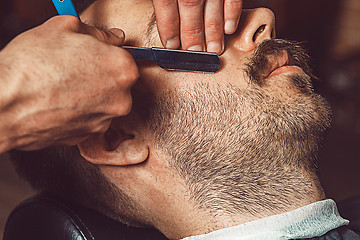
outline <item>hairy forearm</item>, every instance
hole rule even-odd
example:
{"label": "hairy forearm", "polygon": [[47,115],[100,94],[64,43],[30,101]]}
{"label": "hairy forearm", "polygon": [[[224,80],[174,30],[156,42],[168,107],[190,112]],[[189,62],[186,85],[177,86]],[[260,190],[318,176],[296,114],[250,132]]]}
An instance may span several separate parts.
{"label": "hairy forearm", "polygon": [[22,73],[16,70],[13,65],[10,64],[11,59],[8,59],[3,52],[0,52],[0,116],[0,154],[14,147],[15,143],[15,133],[14,128],[16,120],[16,115],[14,111],[17,107],[17,103],[21,97],[19,95],[19,86],[21,81],[21,77]]}
{"label": "hairy forearm", "polygon": [[34,68],[39,71],[39,64],[34,65],[34,61],[23,61],[21,57],[24,57],[25,53],[19,56],[13,51],[8,51],[6,48],[0,52],[0,141],[0,154],[13,149],[20,149],[34,142],[39,141],[39,132],[45,129],[53,122],[55,122],[54,118],[59,118],[55,115],[51,121],[45,113],[52,109],[47,109],[48,105],[47,98],[44,99],[43,91],[46,91],[45,86],[39,83],[46,81],[40,78]]}

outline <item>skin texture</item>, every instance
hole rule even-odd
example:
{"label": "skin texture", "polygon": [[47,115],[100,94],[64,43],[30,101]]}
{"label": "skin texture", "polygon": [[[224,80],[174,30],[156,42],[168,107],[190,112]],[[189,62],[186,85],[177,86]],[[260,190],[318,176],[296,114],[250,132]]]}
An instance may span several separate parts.
{"label": "skin texture", "polygon": [[107,131],[111,118],[128,114],[131,108],[132,101],[130,91],[132,86],[138,78],[138,69],[132,57],[125,51],[118,47],[124,43],[124,33],[119,29],[112,29],[112,32],[104,31],[82,23],[77,18],[70,16],[56,16],[40,26],[23,33],[11,41],[0,53],[0,69],[2,77],[0,84],[1,91],[0,110],[0,153],[13,149],[19,149],[34,150],[53,145],[74,145],[84,140],[90,134]]}
{"label": "skin texture", "polygon": [[[13,157],[19,173],[37,189],[44,190],[95,209],[118,220],[132,225],[156,227],[170,239],[177,239],[209,232],[292,210],[325,198],[313,164],[322,134],[330,123],[329,107],[321,97],[313,92],[311,84],[312,76],[306,61],[307,55],[295,44],[280,40],[271,40],[274,35],[274,14],[269,10],[260,8],[252,10],[243,10],[238,29],[234,34],[224,37],[226,47],[221,59],[221,68],[216,74],[208,74],[166,71],[152,63],[138,62],[140,76],[132,91],[133,107],[129,115],[114,119],[106,132],[93,135],[76,147],[58,147],[30,153],[14,152]],[[141,46],[162,46],[157,32],[152,1],[98,0],[81,15],[82,21],[107,29],[115,27],[123,29],[127,33],[126,45]]]}
{"label": "skin texture", "polygon": [[[99,167],[103,175],[135,205],[136,209],[118,207],[118,212],[129,215],[138,223],[156,227],[169,238],[176,239],[209,232],[295,209],[325,198],[311,163],[315,156],[320,136],[329,124],[329,110],[325,102],[312,92],[308,67],[304,62],[303,54],[295,47],[281,41],[269,41],[274,35],[274,15],[269,9],[243,10],[238,30],[232,36],[225,36],[225,51],[221,57],[222,65],[217,74],[206,74],[166,71],[150,63],[139,63],[140,79],[134,88],[134,107],[129,116],[114,120],[106,133],[94,135],[78,146],[83,158]],[[82,19],[91,25],[98,25],[109,28],[120,27],[128,34],[125,44],[137,46],[162,46],[161,41],[156,31],[151,26],[153,11],[151,1],[121,1],[99,0],[83,13]],[[299,66],[279,67],[292,63]]]}
{"label": "skin texture", "polygon": [[224,49],[224,33],[231,34],[235,32],[238,24],[242,8],[242,0],[157,0],[153,1],[160,38],[164,47],[169,48],[179,48],[180,46],[184,49],[196,51],[202,51],[206,50],[210,52],[222,53]]}

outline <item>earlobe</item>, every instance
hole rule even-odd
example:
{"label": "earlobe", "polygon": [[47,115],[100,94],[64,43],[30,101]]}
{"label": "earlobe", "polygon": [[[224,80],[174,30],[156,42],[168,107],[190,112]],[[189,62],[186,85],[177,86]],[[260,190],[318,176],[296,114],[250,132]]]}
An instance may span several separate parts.
{"label": "earlobe", "polygon": [[138,164],[146,161],[149,155],[149,147],[147,141],[139,134],[129,134],[125,133],[122,129],[118,129],[114,130],[111,126],[105,133],[97,134],[92,135],[86,140],[82,143],[77,145],[79,149],[81,155],[88,161],[94,164],[105,165],[111,165],[122,166]]}

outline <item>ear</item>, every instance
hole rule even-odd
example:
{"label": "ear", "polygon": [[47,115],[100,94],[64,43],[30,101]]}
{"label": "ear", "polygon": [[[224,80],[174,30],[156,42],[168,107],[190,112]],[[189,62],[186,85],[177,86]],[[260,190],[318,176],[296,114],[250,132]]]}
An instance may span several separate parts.
{"label": "ear", "polygon": [[122,166],[138,164],[146,161],[149,155],[149,146],[143,135],[125,124],[113,120],[108,130],[104,133],[91,135],[87,140],[77,145],[81,155],[88,161],[94,164],[105,165],[113,165]]}

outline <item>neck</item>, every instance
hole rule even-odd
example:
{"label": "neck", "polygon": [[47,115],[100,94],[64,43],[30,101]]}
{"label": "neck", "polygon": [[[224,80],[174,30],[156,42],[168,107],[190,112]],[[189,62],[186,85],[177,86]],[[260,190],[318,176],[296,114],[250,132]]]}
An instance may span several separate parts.
{"label": "neck", "polygon": [[[238,179],[239,183],[232,186],[231,198],[224,190],[223,186],[215,183],[211,185],[201,185],[204,182],[199,182],[201,188],[206,194],[199,197],[196,190],[191,191],[190,184],[167,164],[167,161],[150,156],[146,164],[136,165],[137,171],[130,171],[128,175],[124,173],[130,170],[126,167],[121,174],[122,178],[120,186],[131,186],[123,189],[139,206],[147,224],[154,226],[170,239],[181,239],[186,237],[204,234],[221,229],[234,226],[266,217],[294,210],[325,198],[324,193],[315,174],[310,170],[289,168],[285,167],[261,171],[248,171],[246,176]],[[227,175],[224,179],[225,185]]]}
{"label": "neck", "polygon": [[[286,201],[280,202],[277,194],[272,198],[268,198],[276,207],[269,207],[266,202],[259,200],[255,203],[249,202],[247,206],[242,209],[248,209],[229,214],[229,209],[224,208],[216,210],[199,208],[191,199],[184,197],[179,197],[179,195],[175,198],[170,196],[171,199],[163,200],[163,204],[159,205],[161,209],[154,225],[170,239],[181,239],[186,237],[204,234],[221,229],[231,227],[266,217],[291,211],[318,201],[323,200],[325,196],[317,178],[308,178],[304,177],[304,182],[298,185],[301,186],[306,185],[308,189],[286,194]],[[305,192],[310,193],[300,197],[298,192]],[[190,194],[184,194],[181,196],[187,196]],[[306,178],[306,184],[304,184]],[[279,199],[285,199],[284,197]]]}

